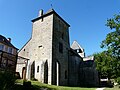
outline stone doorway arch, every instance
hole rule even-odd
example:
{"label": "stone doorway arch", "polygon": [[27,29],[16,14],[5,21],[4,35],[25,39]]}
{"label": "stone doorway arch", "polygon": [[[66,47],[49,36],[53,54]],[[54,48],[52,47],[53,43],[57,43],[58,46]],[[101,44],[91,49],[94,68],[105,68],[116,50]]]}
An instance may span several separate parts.
{"label": "stone doorway arch", "polygon": [[48,84],[48,62],[46,61],[44,65],[44,83]]}
{"label": "stone doorway arch", "polygon": [[22,69],[22,79],[25,80],[26,78],[26,68],[24,66]]}
{"label": "stone doorway arch", "polygon": [[35,77],[35,61],[33,61],[33,63],[31,65],[31,79],[34,79]]}

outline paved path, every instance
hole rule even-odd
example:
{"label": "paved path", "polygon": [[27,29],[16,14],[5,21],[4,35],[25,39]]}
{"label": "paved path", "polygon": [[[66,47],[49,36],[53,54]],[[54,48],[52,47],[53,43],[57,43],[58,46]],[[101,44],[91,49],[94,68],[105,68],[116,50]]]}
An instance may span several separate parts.
{"label": "paved path", "polygon": [[95,90],[104,90],[106,88],[98,88]]}

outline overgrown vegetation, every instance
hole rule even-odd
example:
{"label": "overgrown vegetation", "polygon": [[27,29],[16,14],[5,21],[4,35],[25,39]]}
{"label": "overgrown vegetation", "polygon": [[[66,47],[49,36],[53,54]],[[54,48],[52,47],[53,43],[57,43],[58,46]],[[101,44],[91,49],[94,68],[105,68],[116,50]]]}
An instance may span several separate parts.
{"label": "overgrown vegetation", "polygon": [[15,83],[15,79],[16,80],[13,73],[9,71],[5,70],[6,71],[0,71],[0,90],[11,90],[11,88],[13,88]]}

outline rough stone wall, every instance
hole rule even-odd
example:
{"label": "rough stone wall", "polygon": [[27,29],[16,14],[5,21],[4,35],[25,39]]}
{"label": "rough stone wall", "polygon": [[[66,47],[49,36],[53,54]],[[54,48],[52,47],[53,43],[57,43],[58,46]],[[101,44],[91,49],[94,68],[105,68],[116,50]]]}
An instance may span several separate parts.
{"label": "rough stone wall", "polygon": [[[95,67],[95,63],[92,61],[87,62],[89,61],[84,61],[83,60],[82,65],[80,68],[80,72],[79,70],[80,74],[81,79],[80,77],[80,79],[81,83],[80,81],[80,86],[89,86],[87,87],[98,86],[99,84],[99,82],[98,73]],[[90,64],[91,64],[91,65],[90,66]]]}
{"label": "rough stone wall", "polygon": [[82,58],[79,57],[71,53],[70,52],[69,66],[69,86],[80,86],[80,77],[79,72],[80,68],[79,67],[80,63],[82,63]]}
{"label": "rough stone wall", "polygon": [[[24,57],[25,58],[30,59],[31,54],[29,50],[30,50],[31,46],[30,48],[31,44],[31,38],[22,48],[18,53],[18,56]],[[19,72],[20,74],[21,79],[22,77],[22,71],[23,67],[26,67],[26,65],[23,59],[22,58],[18,58],[17,61],[16,72]],[[29,77],[27,76],[26,76],[27,78]],[[28,67],[26,68],[28,69]],[[28,71],[29,70],[27,70],[27,71]]]}
{"label": "rough stone wall", "polygon": [[28,58],[29,59],[31,55],[30,51],[31,43],[32,40],[30,39],[22,48],[18,53],[18,56],[23,56],[21,57]]}
{"label": "rough stone wall", "polygon": [[19,72],[20,76],[21,79],[22,77],[22,71],[24,66],[25,68],[25,64],[17,64],[16,68],[16,72]]}
{"label": "rough stone wall", "polygon": [[[60,85],[68,85],[68,51],[70,47],[69,42],[69,26],[68,26],[59,18],[55,15],[54,14],[54,19],[53,34],[53,44],[52,42],[53,46],[53,54],[52,52],[53,56],[53,68],[52,66],[53,70],[52,68],[53,73],[52,73],[53,75],[53,79],[52,77],[53,81],[53,84],[57,84],[58,83]],[[63,49],[61,53],[59,50],[60,48],[60,44],[62,44],[63,48],[61,49]],[[56,65],[57,61],[59,65],[58,69],[59,67],[59,71],[55,70],[57,69],[56,66]],[[57,79],[57,75],[59,74],[58,81]]]}
{"label": "rough stone wall", "polygon": [[[51,76],[52,72],[51,74],[52,70],[51,72],[52,64],[52,42],[53,26],[53,15],[49,15],[49,16],[43,18],[43,20],[38,20],[34,22],[33,23],[33,27],[32,42],[33,40],[31,48],[34,53],[31,58],[31,60],[34,60],[38,62],[42,60],[42,61],[46,61],[47,59],[48,63],[48,83],[51,84]],[[34,67],[37,68],[37,66]],[[37,74],[36,71],[35,74]],[[44,73],[43,71],[42,73]]]}
{"label": "rough stone wall", "polygon": [[[43,22],[41,19],[34,22],[33,23],[32,37],[30,41],[21,49],[18,55],[23,57],[28,58],[30,59],[28,63],[27,70],[27,78],[30,79],[30,75],[31,65],[34,60],[36,62],[39,63],[42,61],[46,61],[47,59],[48,63],[48,68],[49,66],[48,75],[48,83],[51,84],[51,69],[52,65],[51,67],[52,63],[52,34],[53,30],[52,32],[53,28],[52,30],[53,22],[53,15],[49,15],[49,16],[43,18]],[[35,72],[36,78],[37,79],[40,81],[41,81],[40,78],[37,77],[40,77],[39,74],[38,75],[36,71]],[[36,67],[35,65],[35,70],[36,70],[36,69],[38,65]],[[40,67],[41,65],[41,64],[39,65]],[[43,71],[42,73],[44,73]],[[21,67],[22,69],[22,66]]]}
{"label": "rough stone wall", "polygon": [[43,84],[44,82],[44,72],[43,74],[44,70],[44,62],[42,61],[37,61],[36,60],[35,65],[37,67],[39,67],[39,73],[37,70],[37,68],[36,68],[35,69],[36,74],[35,72],[35,78],[39,80],[38,81],[42,82]]}

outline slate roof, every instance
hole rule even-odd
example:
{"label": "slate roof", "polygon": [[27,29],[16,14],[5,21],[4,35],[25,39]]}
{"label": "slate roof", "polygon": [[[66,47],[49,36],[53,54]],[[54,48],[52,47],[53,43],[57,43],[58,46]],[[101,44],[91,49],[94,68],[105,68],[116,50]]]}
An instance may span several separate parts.
{"label": "slate roof", "polygon": [[79,45],[77,41],[73,41],[72,46],[71,44],[71,48],[75,50],[76,49],[80,49],[82,53],[83,51],[84,53],[84,49],[80,46],[80,43]]}
{"label": "slate roof", "polygon": [[34,22],[40,19],[50,15],[53,14],[57,15],[64,23],[70,27],[70,25],[57,14],[54,9],[50,9],[49,11],[41,16],[36,18],[31,21]]}
{"label": "slate roof", "polygon": [[12,45],[4,36],[0,35],[0,42],[10,47],[17,49],[17,48]]}

